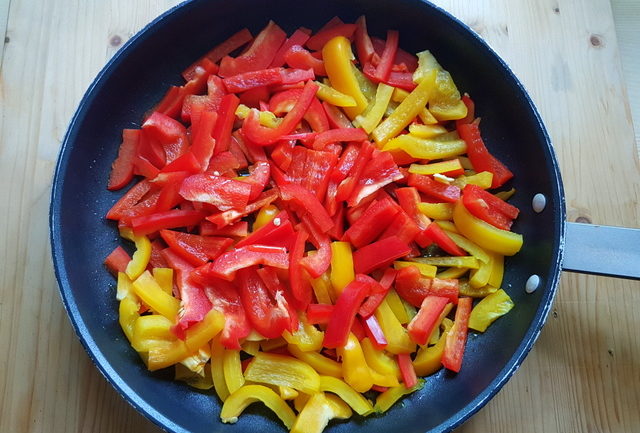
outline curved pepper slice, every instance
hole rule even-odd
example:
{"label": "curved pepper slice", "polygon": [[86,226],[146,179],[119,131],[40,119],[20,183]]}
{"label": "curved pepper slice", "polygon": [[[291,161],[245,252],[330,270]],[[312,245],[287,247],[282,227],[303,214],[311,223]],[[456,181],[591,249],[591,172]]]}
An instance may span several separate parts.
{"label": "curved pepper slice", "polygon": [[424,380],[419,379],[417,385],[411,388],[408,388],[403,385],[396,387],[392,387],[378,396],[374,407],[374,411],[378,413],[383,413],[387,411],[394,404],[401,398],[405,395],[412,393],[420,389],[424,386]]}
{"label": "curved pepper slice", "polygon": [[282,355],[259,352],[248,365],[245,371],[245,379],[249,381],[280,386],[287,386],[309,394],[318,392],[320,389],[320,377],[316,371],[309,365],[293,357]]}
{"label": "curved pepper slice", "polygon": [[373,410],[373,406],[365,397],[339,378],[328,376],[320,376],[320,391],[329,392],[336,394],[344,401],[357,413],[364,416],[370,414]]}
{"label": "curved pepper slice", "polygon": [[469,327],[483,333],[489,325],[498,318],[510,311],[513,308],[514,304],[508,294],[504,290],[500,289],[494,293],[489,295],[480,301],[472,310],[469,320]]}
{"label": "curved pepper slice", "polygon": [[434,346],[428,347],[424,346],[419,349],[413,362],[414,369],[418,375],[422,377],[430,375],[438,371],[442,365],[441,361],[445,346],[447,336],[453,326],[453,322],[449,318],[444,318],[442,323],[445,328],[438,341]]}
{"label": "curved pepper slice", "polygon": [[308,364],[321,374],[338,378],[342,378],[342,368],[341,364],[314,351],[306,352],[302,351],[299,347],[293,344],[289,344],[288,349],[293,356]]}
{"label": "curved pepper slice", "polygon": [[455,372],[459,372],[461,367],[468,333],[468,323],[472,305],[472,298],[459,298],[458,305],[456,311],[454,324],[449,334],[447,336],[442,361],[443,366],[448,369]]}
{"label": "curved pepper slice", "polygon": [[162,290],[149,271],[144,271],[133,283],[133,287],[136,294],[141,300],[153,310],[161,314],[168,319],[174,321],[177,317],[180,306],[180,302],[176,299]]}
{"label": "curved pepper slice", "polygon": [[237,422],[239,416],[247,406],[255,402],[260,401],[272,410],[280,419],[288,429],[292,428],[296,420],[296,415],[286,402],[272,390],[265,386],[259,385],[245,385],[230,395],[225,401],[222,407],[220,416],[223,423],[233,423]]}
{"label": "curved pepper slice", "polygon": [[139,277],[145,270],[150,260],[152,247],[148,238],[143,235],[135,235],[130,229],[124,229],[120,231],[121,236],[134,242],[136,246],[136,250],[131,260],[127,264],[125,272],[130,279],[133,280]]}
{"label": "curved pepper slice", "polygon": [[333,396],[327,396],[323,393],[319,393],[311,396],[300,413],[290,433],[321,433],[328,424],[330,420],[335,418],[342,419],[346,419],[350,417],[352,413],[351,409],[343,402]]}
{"label": "curved pepper slice", "polygon": [[373,378],[370,370],[367,364],[361,347],[357,337],[351,332],[345,345],[337,349],[339,355],[341,355],[343,362],[343,374],[345,381],[358,392],[367,392],[373,385]]}

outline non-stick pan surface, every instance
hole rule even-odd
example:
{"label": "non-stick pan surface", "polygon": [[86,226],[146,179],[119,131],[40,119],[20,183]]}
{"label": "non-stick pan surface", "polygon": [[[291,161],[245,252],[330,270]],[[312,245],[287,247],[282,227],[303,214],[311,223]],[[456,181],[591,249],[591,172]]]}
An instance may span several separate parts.
{"label": "non-stick pan surface", "polygon": [[[502,60],[473,32],[438,7],[415,0],[339,0],[308,2],[264,0],[194,0],[168,11],[128,42],[103,69],[85,95],[65,136],[55,176],[50,214],[53,257],[63,301],[79,337],[94,362],[109,381],[136,408],[166,430],[180,432],[279,432],[285,430],[272,413],[252,405],[233,427],[218,422],[220,404],[213,392],[199,392],[173,380],[170,372],[149,373],[128,343],[118,324],[113,280],[101,263],[118,242],[117,227],[103,218],[106,212],[123,193],[106,191],[106,184],[123,128],[139,127],[144,113],[155,104],[170,84],[181,84],[180,71],[217,43],[246,25],[255,33],[271,18],[289,32],[302,25],[316,30],[335,14],[350,22],[365,13],[371,34],[383,37],[387,28],[400,29],[400,45],[411,53],[429,48],[454,78],[460,90],[472,94],[482,121],[484,139],[490,148],[516,175],[513,185],[518,189],[514,201],[522,211],[512,230],[524,234],[524,247],[518,255],[507,260],[504,287],[517,306],[480,336],[471,332],[460,374],[442,371],[426,379],[426,387],[392,408],[385,416],[358,418],[331,426],[331,432],[445,432],[460,424],[487,402],[516,370],[535,341],[546,318],[558,282],[563,246],[565,213],[562,188],[554,152],[541,120],[525,90]],[[545,210],[538,214],[531,209],[531,198],[541,192],[548,198]],[[541,287],[531,295],[524,292],[525,282],[533,273],[541,277]]]}

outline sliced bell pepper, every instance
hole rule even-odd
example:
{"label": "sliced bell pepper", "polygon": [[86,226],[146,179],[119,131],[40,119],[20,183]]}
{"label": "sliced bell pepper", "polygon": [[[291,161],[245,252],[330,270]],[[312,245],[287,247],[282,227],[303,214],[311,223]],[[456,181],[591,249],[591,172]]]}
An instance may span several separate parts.
{"label": "sliced bell pepper", "polygon": [[293,68],[304,70],[312,69],[315,75],[327,76],[323,61],[312,56],[310,52],[299,45],[292,45],[287,51],[284,56],[286,64]]}
{"label": "sliced bell pepper", "polygon": [[444,318],[442,322],[444,329],[440,337],[435,345],[430,347],[424,346],[420,347],[413,362],[414,369],[419,376],[428,376],[438,371],[442,366],[442,362],[441,362],[446,342],[446,338],[452,327],[453,323],[450,319]]}
{"label": "sliced bell pepper", "polygon": [[[316,83],[319,87],[317,94],[317,96],[320,100],[325,101],[329,103],[334,107],[353,107],[357,105],[354,98],[339,91],[323,83],[316,81]],[[344,127],[351,127],[350,123],[349,121],[349,126]]]}
{"label": "sliced bell pepper", "polygon": [[412,164],[409,168],[410,173],[425,175],[442,174],[446,176],[453,177],[464,174],[464,170],[458,158],[449,160],[427,164]]}
{"label": "sliced bell pepper", "polygon": [[317,135],[313,143],[314,150],[323,150],[328,144],[338,142],[360,142],[366,140],[368,137],[367,133],[363,130],[359,128],[344,128],[340,129],[332,129]]}
{"label": "sliced bell pepper", "polygon": [[372,271],[385,266],[397,259],[405,256],[410,252],[410,248],[396,236],[391,236],[358,249],[353,255],[355,273],[369,274]]}
{"label": "sliced bell pepper", "polygon": [[412,157],[420,159],[425,159],[430,160],[452,158],[463,154],[467,152],[467,143],[463,140],[459,139],[443,140],[421,138],[410,134],[403,134],[387,141],[383,148],[384,151],[402,150]]}
{"label": "sliced bell pepper", "polygon": [[320,50],[331,40],[339,36],[350,39],[356,30],[356,24],[338,24],[340,25],[333,26],[327,29],[319,31],[306,42],[306,46],[313,50]]}
{"label": "sliced bell pepper", "polygon": [[363,416],[369,415],[373,411],[373,407],[369,401],[361,394],[344,381],[339,378],[323,375],[325,376],[320,376],[320,390],[324,392],[330,392],[335,394],[348,404],[355,412]]}
{"label": "sliced bell pepper", "polygon": [[253,202],[248,204],[242,211],[232,210],[222,212],[206,217],[207,220],[213,223],[220,229],[228,225],[237,223],[239,219],[263,207],[272,203],[278,196],[276,189],[270,189],[272,190],[265,191]]}
{"label": "sliced bell pepper", "polygon": [[245,376],[246,380],[258,383],[263,383],[280,386],[287,386],[309,394],[319,392],[320,388],[320,377],[316,371],[309,365],[293,357],[281,355],[259,352],[248,365],[245,371]]}
{"label": "sliced bell pepper", "polygon": [[[328,304],[333,305],[334,301],[336,300],[338,295],[335,293],[331,285],[331,281],[330,279],[329,272],[325,272],[320,278],[310,279],[310,282],[314,292],[317,302],[323,304]],[[332,255],[333,258],[333,252]]]}
{"label": "sliced bell pepper", "polygon": [[500,317],[509,312],[515,305],[507,293],[504,290],[500,289],[489,295],[480,301],[473,309],[470,315],[468,324],[469,328],[482,332],[484,332],[490,324]]}
{"label": "sliced bell pepper", "polygon": [[119,272],[125,272],[128,264],[131,260],[131,258],[127,252],[120,246],[118,246],[105,258],[104,263],[107,268],[113,275],[117,276]]}
{"label": "sliced bell pepper", "polygon": [[168,294],[173,294],[173,276],[174,272],[172,268],[168,267],[154,267],[152,270],[152,274],[154,278],[160,287]]}
{"label": "sliced bell pepper", "polygon": [[500,229],[506,230],[510,230],[513,220],[519,215],[519,210],[515,207],[487,192],[475,185],[466,185],[463,192],[463,203],[466,209],[474,216]]}
{"label": "sliced bell pepper", "polygon": [[310,239],[311,241],[317,249],[313,255],[309,254],[301,259],[300,263],[306,270],[312,278],[317,278],[324,274],[328,269],[331,263],[331,257],[332,255],[330,239],[328,235],[316,229],[316,228],[307,214],[302,219],[310,235]]}
{"label": "sliced bell pepper", "polygon": [[258,401],[262,402],[276,414],[287,428],[290,429],[294,426],[296,419],[295,413],[281,397],[268,387],[261,385],[245,385],[232,394],[225,400],[221,410],[220,416],[223,423],[235,423],[242,412],[251,404]]}
{"label": "sliced bell pepper", "polygon": [[280,187],[280,194],[283,200],[288,202],[291,201],[298,207],[303,215],[309,215],[310,218],[319,229],[325,232],[331,229],[334,224],[331,218],[323,206],[315,195],[305,188],[297,185],[289,184]]}
{"label": "sliced bell pepper", "polygon": [[223,329],[225,321],[224,315],[216,310],[210,310],[201,321],[189,328],[186,332],[185,344],[190,351],[194,352],[208,343]]}
{"label": "sliced bell pepper", "polygon": [[310,32],[307,28],[300,27],[284,42],[274,57],[273,61],[271,62],[270,67],[279,67],[285,65],[285,55],[290,48],[295,45],[304,45],[310,36]]}
{"label": "sliced bell pepper", "polygon": [[468,330],[468,323],[472,305],[472,298],[460,298],[457,306],[454,323],[453,327],[447,336],[442,361],[443,366],[448,369],[455,372],[459,372],[461,367],[464,353]]}
{"label": "sliced bell pepper", "polygon": [[168,367],[181,361],[190,355],[190,352],[185,343],[181,340],[176,340],[169,342],[163,342],[160,344],[153,345],[149,350],[146,360],[149,371],[154,371]]}
{"label": "sliced bell pepper", "polygon": [[[224,377],[223,360],[225,350],[224,346],[220,343],[218,336],[212,339],[211,348],[211,372],[212,380],[216,393],[223,403],[230,394]],[[228,317],[226,323],[228,323]]]}
{"label": "sliced bell pepper", "polygon": [[356,27],[354,36],[355,40],[357,54],[359,63],[363,65],[369,61],[375,52],[372,41],[367,32],[366,19],[364,15],[359,17],[356,21]]}
{"label": "sliced bell pepper", "polygon": [[455,256],[465,256],[466,252],[464,251],[456,245],[442,228],[437,224],[437,223],[433,222],[427,227],[426,231],[427,235],[442,249],[448,253]]}
{"label": "sliced bell pepper", "polygon": [[[330,123],[331,127],[338,128],[345,128],[354,127],[350,120],[342,110],[336,106],[323,101],[323,107]],[[348,96],[354,100],[353,105],[348,105],[353,108],[356,104],[354,98],[348,95],[344,96]],[[317,96],[320,97],[320,95]]]}
{"label": "sliced bell pepper", "polygon": [[142,126],[143,130],[153,138],[159,140],[163,147],[166,155],[166,161],[168,164],[186,152],[189,144],[186,134],[186,129],[181,123],[166,115],[156,111],[144,122]]}
{"label": "sliced bell pepper", "polygon": [[294,332],[284,331],[282,335],[289,345],[294,345],[298,347],[303,351],[308,352],[321,350],[323,346],[322,344],[324,335],[324,332],[319,330],[312,324],[308,322],[305,315],[301,313],[300,318],[299,326]]}
{"label": "sliced bell pepper", "polygon": [[381,152],[376,149],[372,153],[371,158],[367,163],[366,167],[362,170],[362,174],[358,176],[355,184],[347,201],[348,206],[355,206],[367,197],[378,191],[385,186],[403,178],[403,176],[393,158],[388,152]]}
{"label": "sliced bell pepper", "polygon": [[423,231],[401,208],[391,223],[381,235],[380,239],[392,236],[396,236],[405,243],[409,244]]}
{"label": "sliced bell pepper", "polygon": [[151,244],[148,238],[143,235],[137,235],[126,228],[120,231],[121,236],[134,242],[136,247],[136,250],[133,255],[131,261],[129,261],[126,267],[125,272],[130,279],[134,280],[140,276],[146,269],[150,259],[151,253]]}
{"label": "sliced bell pepper", "polygon": [[383,82],[388,79],[395,59],[398,48],[399,40],[399,35],[398,31],[392,30],[387,30],[387,37],[384,49],[375,71],[374,77],[379,81]]}
{"label": "sliced bell pepper", "polygon": [[347,242],[333,242],[331,245],[332,254],[331,261],[331,273],[330,275],[332,287],[338,295],[341,294],[345,287],[355,279],[355,274],[353,266],[353,258],[350,244]]}
{"label": "sliced bell pepper", "polygon": [[482,287],[487,286],[493,267],[490,259],[488,262],[480,262],[479,268],[475,270],[471,270],[469,277],[469,283],[473,288],[477,289]]}
{"label": "sliced bell pepper", "polygon": [[479,186],[482,190],[491,188],[493,180],[493,174],[488,171],[483,171],[472,175],[462,175],[455,178],[452,184],[460,188],[464,188],[468,184]]}
{"label": "sliced bell pepper", "polygon": [[504,256],[496,253],[490,253],[492,266],[491,273],[490,277],[488,281],[488,285],[495,287],[501,287],[504,273]]}
{"label": "sliced bell pepper", "polygon": [[308,323],[313,324],[327,324],[333,314],[334,308],[333,304],[320,304],[322,303],[314,304],[312,303],[307,306],[306,314]]}
{"label": "sliced bell pepper", "polygon": [[207,261],[215,259],[233,243],[233,240],[229,238],[213,237],[207,237],[169,230],[161,230],[160,234],[165,242],[178,254],[195,266],[204,265]]}
{"label": "sliced bell pepper", "polygon": [[245,383],[240,360],[240,350],[230,350],[226,349],[223,354],[223,369],[225,381],[228,389],[231,394],[241,388]]}
{"label": "sliced bell pepper", "polygon": [[152,185],[148,180],[144,180],[131,187],[110,209],[106,215],[106,219],[119,220],[124,216],[125,212],[133,207],[150,191]]}
{"label": "sliced bell pepper", "polygon": [[[297,345],[289,345],[288,348],[289,352],[295,357],[309,365],[322,375],[330,376],[338,379],[342,377],[342,368],[341,364],[314,351],[306,352],[302,351]],[[326,387],[322,387],[325,382],[324,376],[321,376],[321,391],[327,391]]]}
{"label": "sliced bell pepper", "polygon": [[304,168],[305,174],[302,179],[302,186],[311,191],[315,191],[316,195],[319,200],[324,200],[329,182],[329,174],[337,162],[337,157],[333,152],[319,151],[315,151],[310,149],[306,149],[307,156]]}
{"label": "sliced bell pepper", "polygon": [[235,275],[238,270],[261,264],[266,266],[270,266],[282,269],[289,269],[289,258],[286,249],[282,247],[276,247],[264,245],[246,245],[224,253],[217,258],[212,264],[210,271],[215,276],[228,281],[233,281]]}
{"label": "sliced bell pepper", "polygon": [[401,353],[411,353],[415,351],[415,343],[412,342],[407,331],[398,320],[386,301],[387,300],[383,300],[378,307],[374,314],[380,325],[388,342],[386,349],[388,352],[396,354]]}
{"label": "sliced bell pepper", "polygon": [[384,273],[380,281],[380,285],[383,289],[383,291],[371,294],[362,305],[358,314],[365,319],[372,315],[385,298],[398,272],[392,268],[387,268]]}
{"label": "sliced bell pepper", "polygon": [[212,204],[222,211],[232,210],[230,209],[240,210],[246,208],[252,193],[252,187],[249,183],[210,174],[204,173],[202,174],[192,175],[184,180],[180,189],[180,194],[185,200],[194,201]]}
{"label": "sliced bell pepper", "polygon": [[460,190],[458,187],[440,182],[431,177],[412,173],[409,176],[408,181],[408,185],[416,188],[421,192],[430,196],[436,199],[452,203],[456,202],[460,197]]}
{"label": "sliced bell pepper", "polygon": [[370,104],[362,115],[358,115],[355,120],[357,121],[358,125],[368,133],[370,133],[375,129],[382,119],[386,111],[393,92],[394,88],[381,82],[377,87],[375,99]]}
{"label": "sliced bell pepper", "polygon": [[205,236],[219,236],[242,237],[246,237],[248,233],[248,222],[244,221],[241,221],[231,225],[229,225],[219,229],[212,223],[208,221],[202,221],[200,224],[200,235]]}
{"label": "sliced bell pepper", "polygon": [[407,328],[410,335],[413,341],[420,345],[425,345],[427,342],[438,322],[438,320],[445,307],[449,302],[448,298],[433,296],[426,296],[421,305],[417,315],[412,319]]}
{"label": "sliced bell pepper", "polygon": [[373,203],[367,209],[344,234],[343,239],[349,242],[357,248],[360,248],[372,242],[390,225],[398,212],[397,206],[393,203],[391,199],[384,199]]}
{"label": "sliced bell pepper", "polygon": [[133,179],[134,171],[134,160],[138,150],[138,145],[141,131],[134,129],[123,129],[122,136],[122,142],[119,148],[118,155],[113,163],[108,183],[108,190],[114,190],[121,189]]}
{"label": "sliced bell pepper", "polygon": [[421,213],[429,218],[440,220],[451,220],[453,213],[453,203],[435,203],[421,202],[418,204],[418,208]]}
{"label": "sliced bell pepper", "polygon": [[180,304],[180,302],[176,299],[162,290],[149,271],[144,271],[133,283],[133,287],[136,294],[141,300],[153,310],[172,321],[177,317]]}
{"label": "sliced bell pepper", "polygon": [[355,390],[362,393],[368,391],[373,385],[373,379],[369,368],[367,364],[361,347],[358,339],[353,333],[349,333],[344,344],[339,346],[337,350],[342,359],[343,375],[345,382],[351,386]]}
{"label": "sliced bell pepper", "polygon": [[[252,40],[253,38],[251,34],[247,28],[243,28],[215,47],[202,57],[208,59],[212,62],[216,63],[224,57]],[[195,74],[195,70],[200,64],[202,59],[199,60],[186,69],[183,73],[184,80],[192,80]]]}
{"label": "sliced bell pepper", "polygon": [[457,129],[460,136],[466,143],[467,147],[467,154],[476,171],[488,171],[494,174],[491,188],[497,188],[503,185],[513,177],[513,173],[487,150],[480,133],[479,126],[473,122],[468,124],[462,124],[458,125]]}
{"label": "sliced bell pepper", "polygon": [[362,321],[362,323],[366,334],[372,343],[378,350],[382,350],[386,347],[388,343],[385,336],[383,331],[375,316],[371,315]]}
{"label": "sliced bell pepper", "polygon": [[401,398],[405,395],[412,393],[420,389],[424,386],[424,381],[419,378],[417,385],[412,388],[406,388],[403,384],[396,387],[391,387],[376,397],[376,402],[374,406],[374,411],[377,413],[385,413],[389,409]]}
{"label": "sliced bell pepper", "polygon": [[308,238],[308,233],[304,230],[298,230],[297,236],[292,248],[291,247],[289,262],[289,278],[292,294],[296,301],[296,307],[302,310],[311,302],[311,289],[309,281],[303,276],[303,269],[300,263],[305,251],[305,245]]}
{"label": "sliced bell pepper", "polygon": [[236,248],[243,247],[249,245],[262,245],[287,248],[289,250],[292,248],[296,233],[294,231],[286,211],[280,211],[273,219],[260,228],[255,231],[250,235],[241,240],[236,244]]}
{"label": "sliced bell pepper", "polygon": [[323,346],[329,348],[336,348],[344,346],[346,343],[357,313],[364,299],[369,294],[369,286],[365,283],[355,280],[346,286],[338,298],[334,308],[334,313],[329,322],[324,337]]}
{"label": "sliced bell pepper", "polygon": [[187,227],[195,225],[203,219],[205,215],[202,212],[193,210],[183,210],[175,209],[167,211],[160,212],[149,215],[144,215],[137,217],[131,218],[131,225],[136,236],[144,235],[156,232],[163,229],[182,227]]}
{"label": "sliced bell pepper", "polygon": [[397,360],[402,377],[403,383],[406,388],[412,388],[418,384],[418,380],[409,354],[402,353],[397,355]]}
{"label": "sliced bell pepper", "polygon": [[464,256],[450,257],[446,256],[440,257],[418,257],[411,259],[414,261],[420,263],[427,264],[432,266],[451,267],[471,269],[479,269],[481,263],[475,257],[463,255]]}
{"label": "sliced bell pepper", "polygon": [[[416,137],[428,139],[433,138],[439,135],[447,133],[447,129],[443,126],[439,125],[423,124],[419,124],[416,123],[409,125],[409,131],[411,135]],[[425,174],[424,172],[420,174]]]}

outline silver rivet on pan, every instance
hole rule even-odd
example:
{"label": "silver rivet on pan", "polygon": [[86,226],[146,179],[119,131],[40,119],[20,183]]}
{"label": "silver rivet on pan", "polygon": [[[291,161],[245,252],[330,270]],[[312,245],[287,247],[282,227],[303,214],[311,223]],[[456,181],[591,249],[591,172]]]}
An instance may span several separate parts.
{"label": "silver rivet on pan", "polygon": [[546,196],[543,194],[539,193],[534,196],[532,200],[532,204],[533,210],[537,213],[539,213],[543,211],[546,206]]}
{"label": "silver rivet on pan", "polygon": [[540,278],[538,275],[534,274],[529,277],[525,285],[525,289],[526,293],[532,293],[537,290],[540,284]]}

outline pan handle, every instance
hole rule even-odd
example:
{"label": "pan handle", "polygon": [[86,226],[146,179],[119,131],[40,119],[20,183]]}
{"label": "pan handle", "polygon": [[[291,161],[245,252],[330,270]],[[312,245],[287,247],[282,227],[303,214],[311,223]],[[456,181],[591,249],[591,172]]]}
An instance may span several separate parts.
{"label": "pan handle", "polygon": [[566,230],[564,252],[563,269],[567,271],[634,279],[640,279],[640,229],[627,228],[566,222]]}

